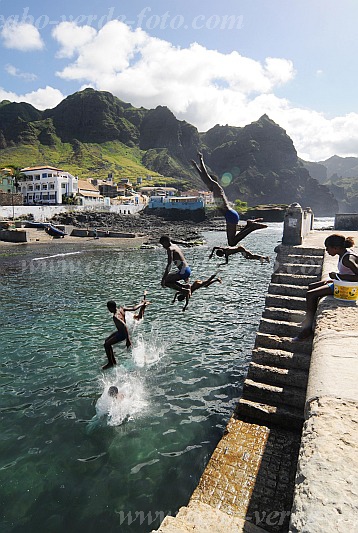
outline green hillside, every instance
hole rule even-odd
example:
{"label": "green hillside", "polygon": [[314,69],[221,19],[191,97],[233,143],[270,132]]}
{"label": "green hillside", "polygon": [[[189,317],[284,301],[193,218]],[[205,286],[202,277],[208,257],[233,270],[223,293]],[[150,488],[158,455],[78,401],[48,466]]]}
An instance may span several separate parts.
{"label": "green hillside", "polygon": [[[19,168],[38,165],[48,165],[61,168],[82,179],[92,178],[105,179],[111,172],[116,182],[123,178],[128,178],[135,183],[137,177],[142,177],[144,184],[172,184],[177,183],[175,179],[163,176],[159,173],[145,167],[141,162],[144,153],[137,147],[130,148],[118,141],[110,141],[102,144],[73,142],[74,143],[63,143],[58,140],[54,146],[46,146],[39,143],[18,145],[0,150],[0,166],[5,167],[11,164]],[[151,176],[152,180],[148,180],[147,176]]]}

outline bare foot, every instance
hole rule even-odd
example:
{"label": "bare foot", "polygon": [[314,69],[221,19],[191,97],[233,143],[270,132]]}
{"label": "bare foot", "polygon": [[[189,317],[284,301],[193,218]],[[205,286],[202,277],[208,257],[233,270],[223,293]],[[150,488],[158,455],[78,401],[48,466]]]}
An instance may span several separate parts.
{"label": "bare foot", "polygon": [[298,341],[302,341],[310,337],[313,333],[311,328],[305,328],[300,331],[297,336],[293,338],[293,341],[297,342]]}
{"label": "bare foot", "polygon": [[264,257],[263,255],[260,259],[261,264],[263,264],[265,262],[270,263],[270,259],[269,256]]}
{"label": "bare foot", "polygon": [[107,365],[102,366],[102,370],[105,370],[114,366],[113,364],[109,363],[105,364]]}
{"label": "bare foot", "polygon": [[[252,227],[252,226],[256,229],[262,229],[267,228],[267,225],[260,223],[255,220],[248,220],[247,223],[247,225]],[[263,220],[261,219],[256,219],[259,220]]]}

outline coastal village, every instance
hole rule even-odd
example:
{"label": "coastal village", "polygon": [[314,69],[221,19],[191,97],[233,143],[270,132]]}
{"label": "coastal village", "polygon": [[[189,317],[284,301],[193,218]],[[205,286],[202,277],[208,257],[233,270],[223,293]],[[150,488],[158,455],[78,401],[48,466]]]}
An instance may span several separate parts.
{"label": "coastal village", "polygon": [[[100,209],[111,205],[136,206],[135,211],[142,209],[152,201],[153,207],[158,206],[158,202],[164,204],[168,203],[172,207],[179,203],[181,207],[196,209],[213,202],[212,193],[205,191],[190,191],[190,194],[178,195],[178,191],[175,187],[157,186],[142,186],[143,177],[138,177],[134,185],[128,177],[115,180],[111,172],[104,181],[97,178],[82,180],[66,171],[52,166],[36,166],[18,169],[18,177],[12,176],[13,170],[5,168],[0,171],[0,205],[25,205],[29,206],[38,205],[78,205],[84,207],[96,208]],[[149,183],[153,178],[147,175],[146,179]],[[134,208],[127,207],[132,213]],[[159,197],[159,200],[154,201],[154,197]],[[167,197],[167,201],[162,200]]]}
{"label": "coastal village", "polygon": [[[92,236],[118,238],[129,235],[128,231],[118,227],[118,222],[112,227],[108,225],[108,219],[104,214],[133,215],[144,211],[158,215],[185,221],[201,221],[205,219],[205,208],[213,204],[213,195],[209,191],[193,190],[180,194],[177,188],[164,185],[143,185],[143,177],[138,177],[135,184],[128,178],[115,179],[111,173],[103,180],[97,178],[82,180],[68,172],[53,166],[36,166],[17,169],[15,177],[13,168],[3,168],[0,174],[0,210],[2,206],[0,241],[17,242],[32,242],[39,239],[39,233],[35,234],[28,229],[24,230],[25,222],[29,219],[27,226],[34,222],[54,238],[63,237],[68,234],[63,224],[51,223],[51,228],[47,227],[53,217],[60,214],[71,213],[101,213],[103,227],[91,227],[91,223],[87,224],[87,230],[70,229],[72,237]],[[152,183],[152,177],[146,175],[145,182]],[[135,229],[129,237],[138,237]],[[140,236],[140,242],[146,239]]]}

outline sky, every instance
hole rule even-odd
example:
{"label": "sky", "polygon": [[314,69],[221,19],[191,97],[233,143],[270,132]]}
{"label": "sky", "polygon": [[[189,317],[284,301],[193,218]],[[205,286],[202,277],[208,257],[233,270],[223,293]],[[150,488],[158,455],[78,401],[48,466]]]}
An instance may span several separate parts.
{"label": "sky", "polygon": [[190,0],[126,0],[64,0],[60,2],[31,0],[0,0],[0,100],[25,101],[42,110],[55,107],[67,96],[87,87],[110,92],[125,102],[151,109],[159,105],[167,106],[179,120],[185,120],[204,132],[217,124],[243,127],[266,114],[286,131],[293,141],[299,156],[308,161],[322,161],[334,155],[358,157],[358,60],[358,4],[357,0]]}

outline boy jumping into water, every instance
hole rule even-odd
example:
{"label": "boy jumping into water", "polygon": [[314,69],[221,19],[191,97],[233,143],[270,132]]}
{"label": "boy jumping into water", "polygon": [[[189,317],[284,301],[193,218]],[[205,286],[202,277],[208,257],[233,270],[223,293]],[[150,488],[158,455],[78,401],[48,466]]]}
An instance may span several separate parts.
{"label": "boy jumping into water", "polygon": [[254,254],[242,246],[237,246],[235,247],[213,247],[213,248],[209,257],[211,259],[215,251],[218,257],[225,257],[225,264],[228,264],[228,260],[229,256],[234,254],[241,253],[245,259],[256,259],[261,261],[261,263],[267,262],[267,263],[271,262],[269,256],[265,256]]}
{"label": "boy jumping into water", "polygon": [[[191,274],[191,270],[182,251],[179,246],[171,242],[170,238],[164,234],[159,240],[160,244],[164,247],[167,252],[167,263],[161,282],[161,286],[171,288],[184,295],[184,297],[188,303],[191,294],[190,285],[188,281]],[[177,268],[177,272],[170,272],[173,265]],[[184,280],[184,284],[178,282]]]}
{"label": "boy jumping into water", "polygon": [[117,306],[116,302],[112,301],[107,301],[107,307],[110,312],[113,313],[113,320],[117,329],[118,330],[105,339],[104,347],[109,362],[101,368],[104,370],[116,365],[116,361],[113,349],[113,345],[122,341],[126,341],[127,350],[132,346],[126,322],[125,315],[125,311],[135,311],[139,309],[138,314],[132,317],[136,320],[140,320],[143,318],[146,307],[150,302],[146,300],[146,291],[144,291],[143,300],[138,305],[127,307]]}
{"label": "boy jumping into water", "polygon": [[260,223],[261,219],[248,220],[245,226],[237,232],[237,225],[240,219],[239,215],[235,210],[231,208],[229,202],[221,185],[213,177],[209,175],[203,160],[203,155],[199,151],[199,165],[193,159],[191,163],[197,171],[202,180],[209,190],[213,193],[214,199],[218,201],[220,210],[225,217],[226,223],[226,229],[228,245],[232,247],[236,246],[239,242],[252,232],[256,230],[266,228],[266,225]]}
{"label": "boy jumping into water", "polygon": [[126,341],[126,345],[128,350],[132,344],[130,339],[128,330],[127,326],[125,322],[125,308],[121,307],[117,308],[116,302],[112,301],[107,301],[107,307],[110,312],[113,313],[113,320],[116,327],[118,330],[105,339],[104,347],[108,359],[108,363],[102,367],[103,370],[107,369],[115,365],[116,365],[116,361],[113,349],[113,345],[119,342]]}
{"label": "boy jumping into water", "polygon": [[[191,296],[193,292],[201,288],[207,287],[216,282],[222,283],[222,282],[221,278],[217,277],[218,272],[216,272],[216,273],[212,275],[204,281],[200,280],[195,280],[191,285],[191,290],[190,288]],[[173,304],[178,298],[178,301],[184,301],[185,298],[186,302],[182,310],[185,311],[187,307],[189,302],[189,297],[187,300],[185,297],[185,295],[177,291],[172,302]]]}

